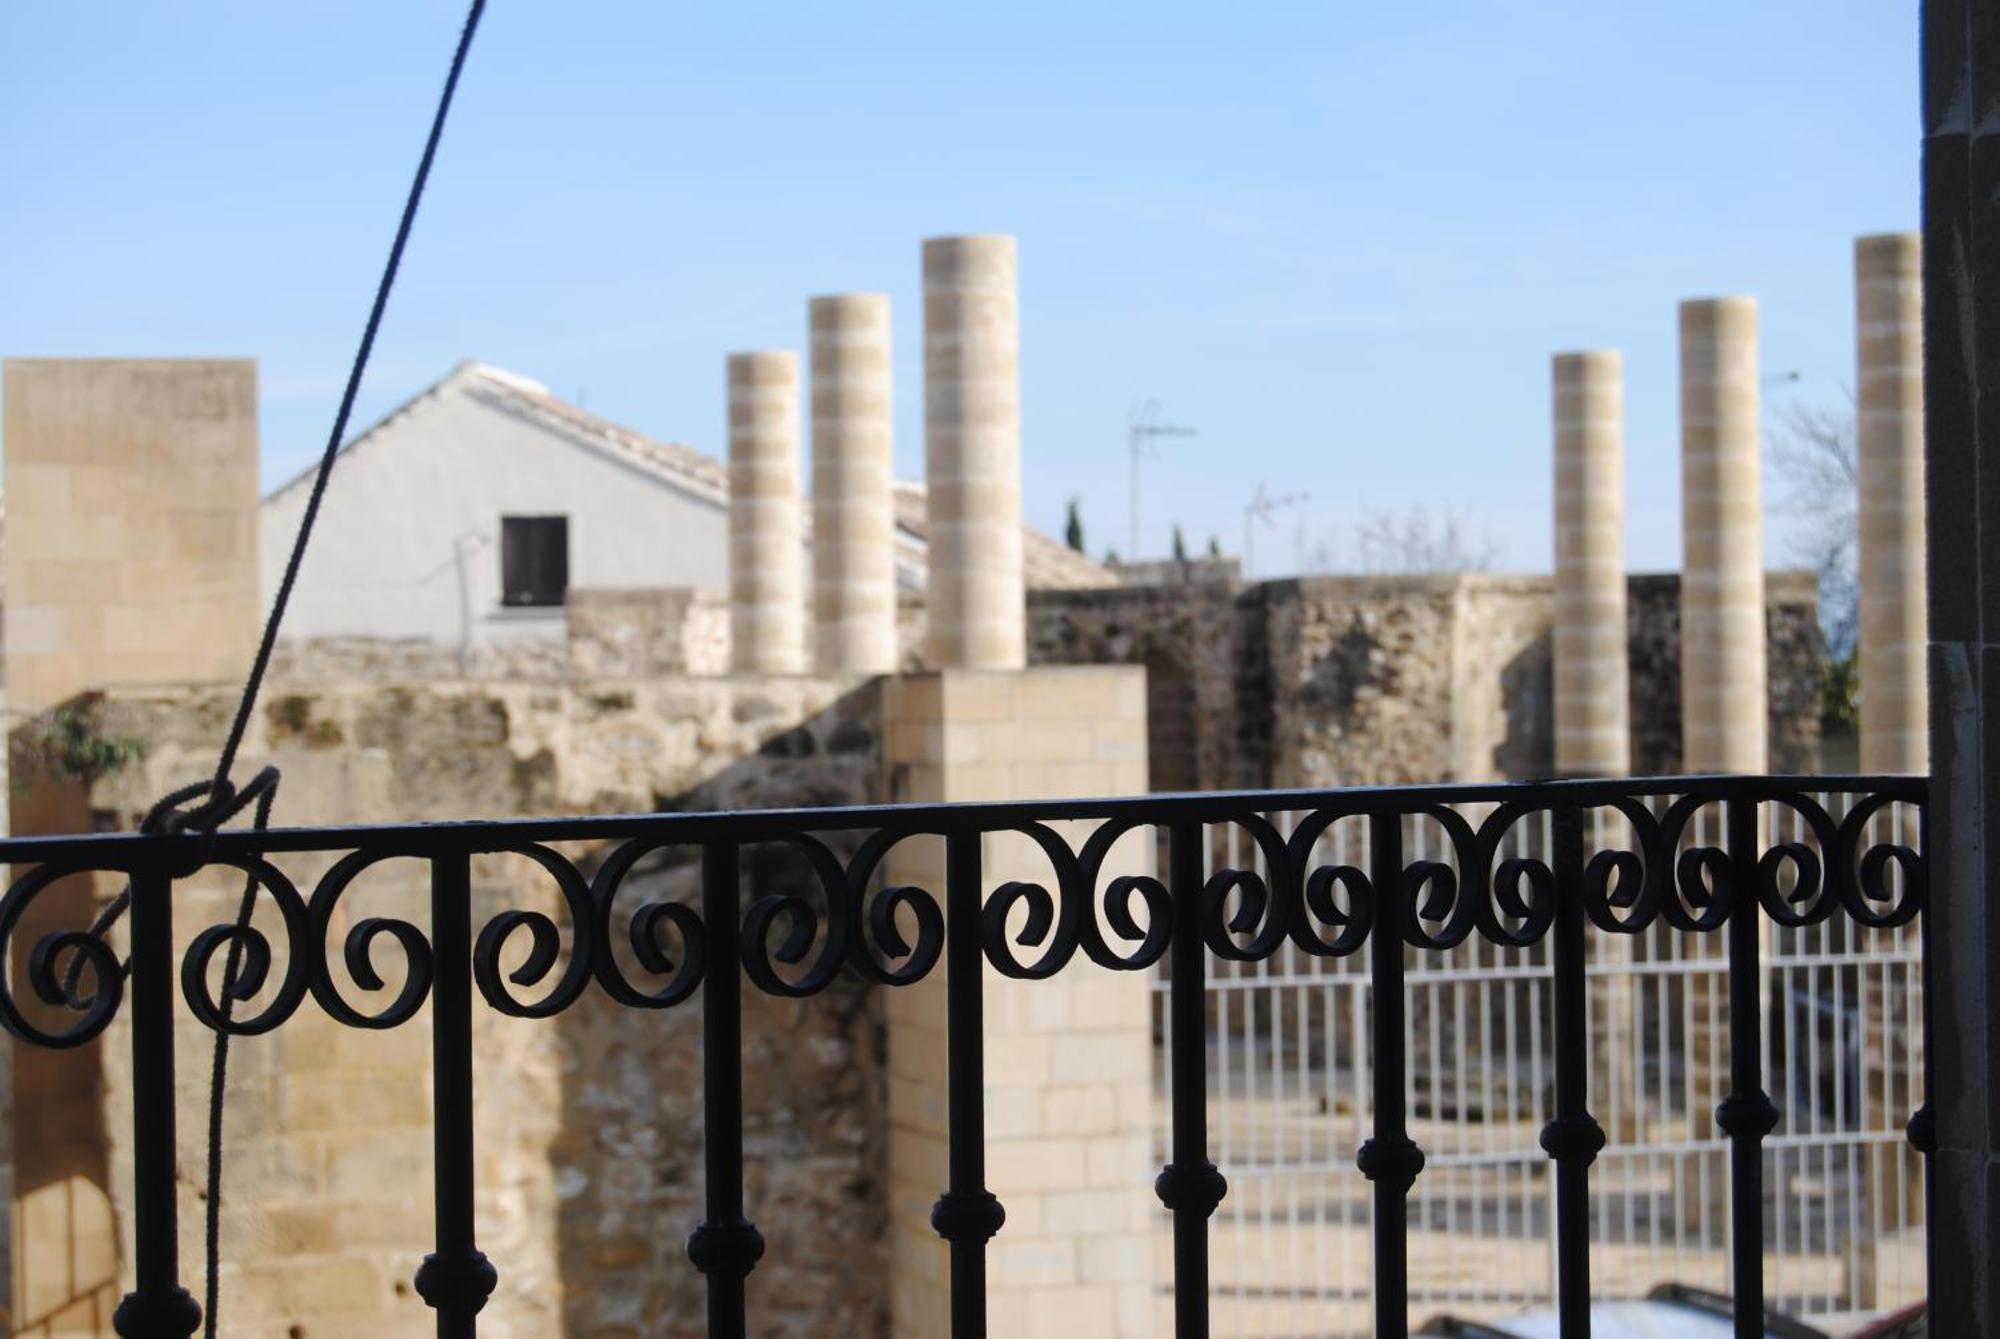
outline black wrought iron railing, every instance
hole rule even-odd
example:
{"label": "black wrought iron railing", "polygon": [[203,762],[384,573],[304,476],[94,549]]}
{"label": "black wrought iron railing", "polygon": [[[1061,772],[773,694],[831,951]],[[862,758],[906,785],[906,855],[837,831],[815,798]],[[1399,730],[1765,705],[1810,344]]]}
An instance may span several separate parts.
{"label": "black wrought iron railing", "polygon": [[[0,1001],[6,1028],[31,1045],[74,1048],[98,1037],[126,1009],[133,1099],[133,1285],[115,1319],[122,1336],[188,1336],[199,1324],[178,1257],[174,1104],[176,1012],[236,1037],[271,1032],[310,1003],[347,1027],[382,1030],[408,1024],[428,1001],[433,1042],[435,1247],[413,1272],[442,1336],[469,1336],[498,1276],[474,1236],[474,1000],[521,1019],[553,1017],[593,990],[630,1009],[669,1009],[701,996],[706,1208],[686,1247],[706,1290],[709,1334],[741,1337],[763,1241],[744,1196],[742,988],[808,998],[848,971],[896,989],[943,970],[947,1003],[949,1172],[931,1220],[949,1246],[951,1334],[985,1334],[987,1247],[1006,1219],[984,1175],[984,976],[1045,979],[1082,957],[1119,971],[1166,970],[1172,1152],[1154,1187],[1172,1216],[1174,1333],[1209,1333],[1208,1221],[1229,1190],[1210,1153],[1204,984],[1211,958],[1258,962],[1284,950],[1331,958],[1365,954],[1371,979],[1371,1130],[1355,1161],[1373,1188],[1375,1334],[1408,1333],[1408,1196],[1425,1163],[1406,1109],[1405,959],[1448,950],[1476,935],[1509,950],[1549,942],[1556,1072],[1541,1143],[1555,1166],[1557,1302],[1564,1336],[1589,1333],[1591,1166],[1606,1137],[1591,1109],[1585,966],[1586,935],[1637,935],[1659,925],[1727,942],[1728,1090],[1714,1117],[1730,1142],[1731,1260],[1737,1335],[1764,1334],[1763,1141],[1776,1122],[1759,1044],[1762,929],[1844,918],[1887,930],[1922,917],[1926,900],[1922,779],[1728,777],[1220,794],[1004,804],[936,805],[9,840],[0,852],[21,873],[0,903],[0,938],[18,969]],[[66,877],[96,871],[130,882],[129,958],[80,927],[53,931],[18,953],[11,942],[34,902]],[[519,907],[476,919],[470,872],[475,855],[518,854],[545,871],[563,915]],[[428,867],[429,920],[346,916],[341,898],[367,869],[391,858]],[[261,921],[177,927],[177,885],[206,870],[255,881]],[[699,897],[633,904],[617,894],[643,860],[671,847],[699,852]],[[746,887],[740,853],[773,842],[793,849],[814,875],[813,887]],[[888,883],[884,868],[898,844],[927,834],[945,847],[941,890]],[[1047,863],[1035,881],[991,879],[982,864],[986,835],[1021,834]],[[1218,824],[1236,829],[1256,858],[1221,867],[1204,836]],[[1165,876],[1129,864],[1133,832],[1159,838]],[[306,889],[282,871],[289,855],[331,863]],[[1352,863],[1329,855],[1334,828],[1366,832]]]}

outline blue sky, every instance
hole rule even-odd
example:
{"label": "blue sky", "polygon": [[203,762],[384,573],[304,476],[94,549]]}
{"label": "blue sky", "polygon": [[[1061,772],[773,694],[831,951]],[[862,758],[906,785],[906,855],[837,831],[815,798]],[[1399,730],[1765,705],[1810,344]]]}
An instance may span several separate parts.
{"label": "blue sky", "polygon": [[[1421,503],[1456,512],[1516,570],[1545,570],[1549,551],[1548,355],[1561,348],[1614,345],[1627,354],[1629,561],[1642,570],[1679,562],[1675,301],[1745,291],[1763,302],[1765,371],[1800,375],[1778,393],[1837,404],[1852,376],[1851,238],[1917,224],[1915,3],[1779,0],[1653,4],[992,5],[569,3],[492,0],[356,417],[364,425],[468,356],[507,366],[634,428],[717,451],[723,440],[723,354],[744,347],[801,347],[808,294],[883,289],[896,299],[900,470],[922,467],[918,241],[939,232],[1010,231],[1022,239],[1025,489],[1030,520],[1058,529],[1068,497],[1081,496],[1091,547],[1127,550],[1126,412],[1142,396],[1201,431],[1146,465],[1143,549],[1164,552],[1171,522],[1239,549],[1245,504],[1259,483],[1313,499],[1257,541],[1261,573],[1291,567],[1301,542],[1342,555],[1358,517]],[[0,354],[17,355],[242,355],[260,360],[266,480],[301,469],[323,439],[461,15],[456,4],[184,2],[12,6],[0,25]]]}

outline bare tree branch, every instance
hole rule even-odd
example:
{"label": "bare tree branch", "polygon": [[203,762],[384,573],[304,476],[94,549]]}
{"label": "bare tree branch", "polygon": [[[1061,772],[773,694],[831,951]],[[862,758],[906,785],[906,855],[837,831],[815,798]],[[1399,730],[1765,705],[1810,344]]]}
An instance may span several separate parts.
{"label": "bare tree branch", "polygon": [[1770,434],[1770,460],[1783,489],[1777,508],[1799,518],[1803,526],[1790,545],[1799,559],[1812,565],[1819,575],[1822,625],[1833,657],[1844,660],[1854,649],[1858,623],[1857,537],[1858,529],[1858,443],[1853,392],[1843,387],[1844,404],[1831,408],[1794,401],[1776,411]]}
{"label": "bare tree branch", "polygon": [[[1347,570],[1370,574],[1424,574],[1488,571],[1496,564],[1500,548],[1486,535],[1474,535],[1467,521],[1450,510],[1435,513],[1419,504],[1405,512],[1375,511],[1364,516],[1352,533],[1352,558]],[[1331,546],[1319,545],[1314,554],[1330,568],[1334,566]]]}

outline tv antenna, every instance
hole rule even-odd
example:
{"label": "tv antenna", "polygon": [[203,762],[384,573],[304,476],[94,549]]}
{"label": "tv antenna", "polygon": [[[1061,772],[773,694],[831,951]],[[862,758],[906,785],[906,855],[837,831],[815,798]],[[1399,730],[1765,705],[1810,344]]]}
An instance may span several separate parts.
{"label": "tv antenna", "polygon": [[1260,482],[1251,501],[1245,507],[1244,577],[1248,580],[1254,569],[1254,535],[1256,523],[1260,522],[1267,527],[1276,527],[1272,514],[1278,511],[1302,505],[1309,500],[1309,492],[1300,491],[1277,496],[1270,495],[1264,483]]}
{"label": "tv antenna", "polygon": [[1140,556],[1140,465],[1142,460],[1156,454],[1155,440],[1166,437],[1192,437],[1198,435],[1194,428],[1160,422],[1160,406],[1157,399],[1149,398],[1132,404],[1128,417],[1128,447],[1130,459],[1130,561],[1137,561]]}

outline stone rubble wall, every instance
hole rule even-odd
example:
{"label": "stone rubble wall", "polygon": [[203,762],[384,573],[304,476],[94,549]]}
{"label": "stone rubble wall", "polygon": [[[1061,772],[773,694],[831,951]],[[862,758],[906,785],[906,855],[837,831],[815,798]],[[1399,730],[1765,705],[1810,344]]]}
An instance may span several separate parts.
{"label": "stone rubble wall", "polygon": [[[1548,577],[1459,574],[1438,576],[1314,577],[1247,586],[1163,586],[1029,593],[1031,663],[1141,663],[1148,667],[1155,789],[1312,786],[1538,778],[1554,773],[1551,644],[1554,593]],[[1820,757],[1819,698],[1824,656],[1811,573],[1773,572],[1767,579],[1770,753],[1776,771],[1814,770]],[[1639,775],[1680,770],[1679,581],[1673,574],[1630,577],[1628,607],[1633,767]],[[1174,721],[1189,721],[1194,747],[1174,754]]]}
{"label": "stone rubble wall", "polygon": [[[879,684],[854,679],[677,679],[644,681],[271,684],[238,773],[275,761],[285,772],[276,818],[283,824],[862,803],[882,799]],[[515,1020],[475,1003],[479,1238],[501,1274],[480,1331],[503,1339],[571,1335],[607,1339],[704,1334],[703,1286],[683,1255],[687,1232],[701,1219],[700,1001],[660,1013],[613,1007],[595,990],[556,1020]],[[332,1024],[310,999],[287,1025],[231,1049],[222,1230],[224,1333],[387,1339],[433,1333],[436,1324],[409,1284],[429,1244],[431,1170],[428,1009],[396,1030],[364,1032]],[[753,1333],[771,1338],[884,1332],[887,1300],[885,1041],[877,994],[849,978],[803,1003],[744,991],[746,1190],[770,1247],[756,1274]],[[87,800],[99,827],[130,827],[154,797],[211,767],[234,692],[220,687],[121,690],[86,700],[91,728],[104,737],[144,741],[144,760],[97,782]],[[178,1033],[184,1275],[198,1292],[208,1035],[184,1016]],[[384,913],[428,925],[426,886],[415,862],[391,860],[365,873],[343,899],[341,924]],[[516,856],[474,861],[475,928],[508,906],[559,912],[544,874]],[[121,1023],[105,1038],[102,1068],[115,1202],[129,1203],[129,1036]],[[693,895],[698,852],[669,850],[632,878],[620,904]],[[231,918],[240,887],[216,878],[177,890],[178,939]],[[745,850],[746,891],[783,885],[801,873],[777,848]],[[323,867],[288,856],[279,863],[305,892]],[[392,990],[401,982],[393,944],[375,957]],[[603,852],[571,849],[587,873]],[[357,1006],[381,1003],[342,980]]]}

